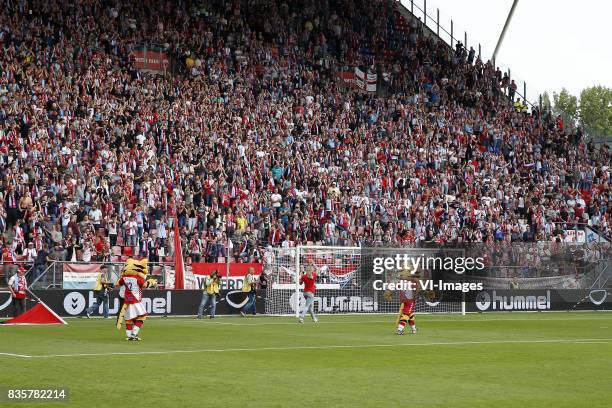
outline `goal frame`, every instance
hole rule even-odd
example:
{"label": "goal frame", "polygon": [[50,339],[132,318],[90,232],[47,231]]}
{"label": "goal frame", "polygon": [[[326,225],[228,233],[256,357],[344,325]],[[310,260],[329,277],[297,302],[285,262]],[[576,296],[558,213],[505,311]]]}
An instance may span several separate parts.
{"label": "goal frame", "polygon": [[[300,283],[300,278],[303,273],[304,264],[311,258],[315,260],[318,275],[323,278],[317,283],[317,292],[321,291],[325,303],[319,304],[319,313],[329,314],[330,300],[334,305],[335,294],[329,294],[326,290],[347,290],[347,297],[369,299],[374,302],[375,314],[397,314],[397,306],[390,309],[387,302],[398,302],[397,295],[393,295],[394,301],[388,299],[382,302],[382,293],[372,295],[369,283],[378,276],[376,274],[367,279],[369,267],[368,258],[371,255],[362,253],[367,248],[362,245],[356,246],[321,245],[298,245],[293,247],[275,248],[269,248],[271,256],[264,266],[272,275],[270,291],[266,296],[266,313],[271,315],[300,317],[303,310],[303,287]],[[451,306],[452,302],[444,301],[446,305],[439,308],[428,300],[421,296],[419,313],[452,314],[466,315],[466,300],[465,293],[460,293],[454,302],[455,306]],[[345,281],[338,281],[337,269],[333,267],[331,262],[340,259],[344,259],[339,265],[354,266],[354,278],[349,278]],[[347,300],[343,300],[347,306],[344,313],[353,314],[371,314],[360,308],[350,309],[352,304]],[[381,247],[385,252],[404,252],[407,248],[399,247]],[[285,273],[291,274],[290,279]],[[335,288],[338,284],[343,286]],[[334,309],[339,306],[335,304]],[[291,306],[286,307],[282,304]]]}
{"label": "goal frame", "polygon": [[301,268],[300,270],[301,265],[300,261],[302,249],[315,250],[329,250],[333,251],[334,249],[347,250],[357,250],[361,251],[362,247],[360,246],[334,246],[312,245],[299,245],[295,247],[296,253],[295,267],[296,267],[295,291],[295,295],[297,300],[295,311],[295,317],[299,319],[300,315],[299,298],[301,286],[300,284]]}

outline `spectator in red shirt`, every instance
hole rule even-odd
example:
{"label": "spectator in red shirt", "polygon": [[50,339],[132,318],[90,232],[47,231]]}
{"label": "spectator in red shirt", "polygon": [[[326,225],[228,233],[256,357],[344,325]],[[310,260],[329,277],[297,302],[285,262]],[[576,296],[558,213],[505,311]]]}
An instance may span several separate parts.
{"label": "spectator in red shirt", "polygon": [[4,269],[4,273],[8,280],[10,278],[16,273],[17,267],[14,262],[14,257],[12,252],[9,246],[5,246],[2,251],[2,265]]}
{"label": "spectator in red shirt", "polygon": [[314,311],[314,296],[316,289],[316,281],[317,277],[316,268],[313,260],[309,260],[306,267],[306,271],[300,278],[300,284],[304,284],[304,297],[306,301],[305,306],[300,312],[299,322],[303,324],[305,314],[308,310],[314,322],[318,321]]}

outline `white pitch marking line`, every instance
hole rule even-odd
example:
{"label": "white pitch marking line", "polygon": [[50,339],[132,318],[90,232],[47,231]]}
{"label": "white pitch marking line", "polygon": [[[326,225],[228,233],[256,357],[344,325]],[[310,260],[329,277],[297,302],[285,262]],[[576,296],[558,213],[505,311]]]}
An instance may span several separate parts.
{"label": "white pitch marking line", "polygon": [[[424,321],[428,323],[444,322],[463,323],[475,322],[502,321],[531,321],[535,322],[542,321],[582,321],[599,320],[610,321],[612,318],[562,318],[558,319],[552,318],[533,319],[527,318],[505,319],[463,319],[459,318],[455,319],[427,319],[427,316],[418,316]],[[237,323],[216,321],[209,324],[210,325],[222,325],[245,326],[276,325],[296,325],[296,322],[263,322],[259,321],[251,323]],[[391,320],[375,320],[353,321],[320,321],[316,324],[357,324],[380,323],[389,323]],[[208,324],[198,320],[188,320],[180,319],[181,323],[193,323]]]}
{"label": "white pitch marking line", "polygon": [[[517,321],[530,321],[534,322],[545,321],[612,321],[612,318],[535,318],[516,318],[508,319],[504,318],[476,319],[464,319],[460,317],[453,319],[427,319],[428,315],[416,315],[428,323],[445,322],[463,324],[473,322],[495,322],[506,321],[510,322]],[[167,318],[169,319],[150,320],[157,322],[169,322],[192,323],[200,324],[208,327],[216,325],[243,326],[257,326],[292,325],[297,326],[296,322],[265,322],[260,319],[253,320],[253,323],[237,323],[217,321],[202,320],[178,318]],[[373,320],[351,321],[344,321],[332,319],[333,320],[323,321],[319,320],[318,325],[323,324],[359,324],[382,323],[388,324],[391,320]],[[91,320],[76,320],[69,323],[82,323],[91,322]]]}
{"label": "white pitch marking line", "polygon": [[31,358],[31,356],[29,355],[16,354],[12,353],[8,353],[0,352],[0,355],[14,357],[27,358]]}
{"label": "white pitch marking line", "polygon": [[488,341],[437,342],[427,343],[382,344],[340,345],[314,346],[267,347],[255,348],[202,349],[194,350],[141,351],[143,352],[120,352],[98,353],[60,354],[26,356],[33,358],[77,357],[100,356],[109,356],[116,355],[120,356],[137,355],[151,355],[170,354],[193,353],[211,353],[234,352],[267,351],[284,351],[297,350],[320,349],[341,349],[364,348],[402,347],[423,346],[487,345],[494,344],[532,344],[545,343],[580,344],[603,344],[612,343],[612,339],[560,339],[538,340],[512,340]]}
{"label": "white pitch marking line", "polygon": [[[612,318],[599,317],[587,318],[589,317],[567,318],[500,318],[478,319],[462,318],[460,315],[453,319],[437,319],[439,318],[428,319],[429,315],[416,315],[423,321],[430,323],[443,322],[458,323],[463,324],[473,322],[495,322],[506,321],[510,322],[517,321],[531,321],[535,322],[546,321],[612,321]],[[240,326],[296,325],[296,322],[266,322],[261,319],[256,319],[249,323],[237,323],[218,321],[210,321],[206,318],[206,322],[194,318],[190,319],[175,317],[170,317],[165,319],[160,318],[150,321],[161,322],[167,322],[194,323],[209,326],[219,325]],[[332,320],[323,321],[319,320],[318,325],[323,324],[359,324],[382,323],[388,324],[391,320],[373,320],[347,321],[337,320],[332,318]],[[79,323],[91,323],[91,319],[76,319],[70,321],[70,324]],[[228,317],[233,320],[233,317]]]}

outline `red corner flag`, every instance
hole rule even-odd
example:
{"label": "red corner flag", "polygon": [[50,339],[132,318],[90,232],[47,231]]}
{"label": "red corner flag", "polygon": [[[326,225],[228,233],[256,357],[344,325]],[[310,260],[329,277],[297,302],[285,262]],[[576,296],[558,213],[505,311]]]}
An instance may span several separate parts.
{"label": "red corner flag", "polygon": [[184,263],[183,259],[181,241],[177,215],[174,219],[174,239],[175,261],[175,289],[185,289],[184,268]]}
{"label": "red corner flag", "polygon": [[45,304],[41,301],[32,308],[18,316],[12,319],[2,322],[3,324],[10,325],[15,325],[22,324],[20,325],[52,324],[67,324],[66,321],[59,316]]}

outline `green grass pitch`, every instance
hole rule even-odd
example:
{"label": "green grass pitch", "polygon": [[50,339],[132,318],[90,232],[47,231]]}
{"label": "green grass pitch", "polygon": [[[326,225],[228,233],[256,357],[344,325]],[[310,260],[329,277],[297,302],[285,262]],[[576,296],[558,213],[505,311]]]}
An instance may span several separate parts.
{"label": "green grass pitch", "polygon": [[[418,335],[396,336],[392,315],[320,316],[320,323],[297,324],[294,319],[273,317],[223,317],[213,320],[198,320],[190,318],[150,318],[141,331],[142,342],[125,342],[125,333],[114,328],[114,319],[68,319],[68,326],[0,326],[0,386],[27,388],[65,387],[69,389],[69,401],[54,406],[97,407],[392,407],[612,407],[612,314],[604,313],[515,313],[468,315],[417,315]],[[39,407],[52,404],[22,402],[12,405]]]}

